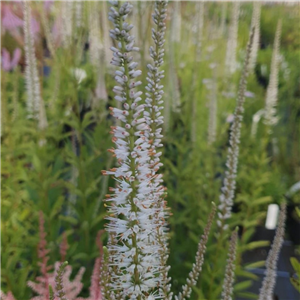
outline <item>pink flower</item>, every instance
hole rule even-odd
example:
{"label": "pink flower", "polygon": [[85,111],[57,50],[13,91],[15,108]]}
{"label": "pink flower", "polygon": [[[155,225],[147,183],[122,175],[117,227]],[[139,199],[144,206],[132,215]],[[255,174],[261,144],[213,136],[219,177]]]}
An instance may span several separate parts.
{"label": "pink flower", "polygon": [[16,300],[11,292],[8,292],[7,295],[5,294],[1,291],[0,292],[0,298],[3,300]]}
{"label": "pink flower", "polygon": [[32,17],[31,22],[31,32],[35,39],[37,36],[37,35],[40,31],[40,25],[38,21],[37,22],[36,18]]}
{"label": "pink flower", "polygon": [[45,0],[44,3],[44,8],[47,12],[49,10],[52,5],[54,1],[49,0]]}
{"label": "pink flower", "polygon": [[53,38],[55,45],[56,46],[60,45],[62,37],[62,33],[61,35],[62,29],[62,17],[60,14],[55,20],[51,30]]}
{"label": "pink flower", "polygon": [[21,56],[21,50],[20,48],[16,48],[14,51],[12,59],[11,60],[10,53],[4,47],[2,50],[2,68],[6,71],[10,71],[14,69],[18,64],[20,60]]}
{"label": "pink flower", "polygon": [[249,91],[246,91],[245,93],[245,97],[250,98],[254,98],[255,96],[255,94]]}
{"label": "pink flower", "polygon": [[23,20],[18,17],[13,13],[11,9],[8,5],[2,4],[2,26],[4,30],[5,33],[5,29],[6,30],[10,31],[23,26]]}
{"label": "pink flower", "polygon": [[227,116],[226,121],[228,123],[232,123],[234,120],[234,116],[235,115],[231,114]]}

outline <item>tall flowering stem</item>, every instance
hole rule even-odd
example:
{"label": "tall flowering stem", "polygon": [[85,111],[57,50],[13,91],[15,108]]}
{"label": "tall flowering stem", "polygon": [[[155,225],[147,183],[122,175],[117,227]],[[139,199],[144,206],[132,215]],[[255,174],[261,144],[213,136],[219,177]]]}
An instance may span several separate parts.
{"label": "tall flowering stem", "polygon": [[253,11],[251,23],[251,27],[255,27],[255,33],[253,39],[253,45],[250,57],[249,70],[251,72],[253,72],[256,64],[257,55],[260,45],[260,24],[261,6],[261,2],[255,2],[253,5]]}
{"label": "tall flowering stem", "polygon": [[278,224],[275,236],[270,250],[266,262],[266,267],[265,276],[262,284],[262,288],[260,289],[259,300],[268,300],[273,298],[273,291],[275,286],[276,280],[276,276],[277,264],[279,257],[280,252],[283,242],[285,230],[286,212],[286,203],[283,203],[280,210]]}
{"label": "tall flowering stem", "polygon": [[231,18],[231,22],[229,30],[229,36],[227,42],[227,47],[226,54],[225,65],[227,68],[228,73],[231,74],[235,72],[236,70],[236,56],[238,36],[238,27],[239,17],[240,5],[239,1],[234,1],[233,4]]}
{"label": "tall flowering stem", "polygon": [[217,123],[217,88],[218,90],[217,81],[217,64],[213,64],[209,67],[211,67],[213,75],[212,78],[210,89],[209,114],[208,131],[208,144],[212,144],[214,143],[216,139]]}
{"label": "tall flowering stem", "polygon": [[90,57],[90,61],[94,68],[94,72],[97,80],[97,84],[95,92],[95,96],[92,103],[92,107],[95,108],[99,107],[101,100],[107,101],[107,94],[105,86],[105,68],[103,68],[105,59],[104,60],[105,52],[103,44],[101,40],[100,21],[97,8],[99,7],[99,2],[89,2],[89,37]]}
{"label": "tall flowering stem", "polygon": [[234,114],[234,120],[230,131],[229,146],[226,165],[227,169],[225,173],[224,185],[222,188],[222,192],[220,196],[220,202],[217,222],[222,231],[226,229],[229,225],[225,224],[226,219],[230,218],[231,214],[231,209],[233,205],[233,201],[235,192],[237,170],[239,151],[239,146],[241,130],[242,119],[243,119],[245,95],[247,83],[249,63],[249,59],[251,51],[253,40],[254,33],[255,29],[252,28],[249,41],[247,46],[245,62],[244,63],[243,72],[240,80],[236,108]]}
{"label": "tall flowering stem", "polygon": [[[107,15],[107,2],[105,1],[100,1],[102,6],[101,9],[101,14],[102,18],[101,19],[102,21],[101,26],[103,30],[102,29],[103,38],[102,43],[103,41],[103,45],[107,46],[108,45],[112,46],[112,42],[110,37],[109,34],[109,23]],[[109,50],[110,51],[108,47],[104,47],[104,54],[103,63],[106,64],[105,68],[110,68],[109,63],[110,54]]]}
{"label": "tall flowering stem", "polygon": [[191,88],[192,92],[191,119],[192,119],[191,126],[191,140],[194,147],[197,140],[197,130],[199,122],[198,121],[198,105],[199,99],[197,98],[195,93],[199,78],[201,55],[202,57],[203,39],[204,19],[204,15],[205,9],[204,2],[200,2],[196,3],[195,8],[196,12],[194,18],[193,24],[195,43],[196,44],[195,49],[195,61],[192,79],[192,83]]}
{"label": "tall flowering stem", "polygon": [[137,64],[133,59],[130,52],[139,50],[134,44],[134,37],[129,33],[133,26],[125,21],[133,6],[127,2],[123,4],[117,1],[110,1],[112,6],[109,13],[109,20],[113,22],[114,28],[110,32],[111,37],[116,40],[116,47],[111,47],[113,54],[112,64],[118,67],[115,78],[118,84],[112,89],[115,93],[115,99],[122,104],[123,109],[111,108],[112,113],[124,126],[112,126],[113,141],[116,145],[116,149],[110,149],[117,159],[119,166],[108,171],[103,171],[103,174],[113,175],[117,184],[116,188],[109,189],[114,193],[106,200],[109,211],[107,231],[116,242],[109,242],[108,247],[111,271],[113,269],[111,289],[122,294],[122,299],[142,299],[151,292],[159,283],[160,262],[157,254],[159,249],[156,239],[156,229],[155,224],[152,220],[155,212],[155,204],[151,196],[152,192],[151,187],[152,173],[150,167],[150,143],[146,133],[151,130],[144,116],[144,105],[140,104],[142,92],[134,90],[140,85],[142,81],[135,81],[142,71],[136,70]]}
{"label": "tall flowering stem", "polygon": [[188,277],[187,282],[182,288],[182,292],[180,292],[178,296],[174,296],[176,300],[180,300],[189,299],[192,291],[192,286],[196,286],[204,261],[204,255],[206,250],[206,246],[208,239],[210,231],[214,218],[216,210],[216,206],[213,203],[213,207],[211,212],[208,218],[207,224],[204,230],[204,232],[198,245],[198,250],[196,254],[196,261],[193,265],[192,271],[190,272]]}
{"label": "tall flowering stem", "polygon": [[34,41],[33,35],[31,33],[31,26],[30,22],[31,16],[31,9],[29,3],[26,1],[24,1],[24,28],[25,46],[24,44],[25,52],[25,58],[26,62],[25,75],[27,94],[27,105],[28,117],[31,117],[39,111],[40,97],[37,93],[39,91],[35,88],[38,83],[37,65],[35,56]]}
{"label": "tall flowering stem", "polygon": [[171,31],[171,38],[173,42],[180,42],[181,40],[181,25],[182,21],[181,16],[181,1],[174,1],[173,8],[173,13]]}
{"label": "tall flowering stem", "polygon": [[75,4],[75,11],[76,23],[76,27],[78,27],[78,28],[82,27],[83,23],[83,2],[81,1],[76,1]]}
{"label": "tall flowering stem", "polygon": [[46,115],[44,104],[41,95],[39,78],[38,74],[37,61],[35,56],[34,37],[31,31],[31,10],[30,5],[28,1],[24,1],[24,23],[25,47],[24,45],[25,50],[26,66],[25,73],[25,77],[27,93],[27,109],[29,118],[34,117],[38,119],[39,123],[38,125],[41,130],[45,129],[48,125]]}
{"label": "tall flowering stem", "polygon": [[238,231],[237,229],[232,232],[230,243],[229,247],[227,263],[225,272],[225,276],[223,286],[222,296],[222,300],[232,300],[233,287],[234,279],[235,262],[236,256],[236,252],[238,237]]}
{"label": "tall flowering stem", "polygon": [[46,43],[47,41],[47,46],[53,58],[56,56],[55,45],[52,33],[51,33],[49,21],[48,16],[46,13],[45,9],[42,8],[41,11],[41,19],[45,35]]}
{"label": "tall flowering stem", "polygon": [[220,27],[220,36],[222,37],[224,34],[226,22],[226,16],[227,4],[228,3],[224,2],[222,4],[221,14]]}
{"label": "tall flowering stem", "polygon": [[202,49],[203,36],[204,20],[204,1],[203,1],[196,3],[196,16],[195,20],[196,38],[196,60],[198,63],[201,59]]}
{"label": "tall flowering stem", "polygon": [[[177,70],[175,63],[175,47],[174,43],[169,42],[169,72],[170,90],[169,92],[171,96],[171,108],[174,113],[180,113],[181,109],[181,105],[180,92],[178,79]],[[167,132],[169,126],[170,125],[166,126],[166,130]],[[168,115],[168,119],[170,118]]]}
{"label": "tall flowering stem", "polygon": [[161,152],[157,152],[157,149],[162,147],[161,140],[163,136],[162,132],[163,116],[161,112],[163,109],[163,86],[159,83],[164,76],[164,72],[161,68],[163,63],[165,36],[166,25],[165,27],[167,1],[160,0],[155,2],[154,12],[152,18],[156,26],[152,31],[152,38],[155,46],[150,46],[150,56],[153,60],[152,64],[147,65],[148,70],[147,77],[148,83],[146,87],[146,108],[144,115],[149,128],[146,134],[150,144],[149,153],[150,157],[149,166],[151,173],[151,179],[150,183],[151,189],[151,196],[154,206],[155,212],[152,220],[156,229],[156,242],[158,243],[160,264],[162,268],[160,275],[160,293],[168,300],[170,289],[168,274],[169,267],[166,264],[168,256],[168,252],[166,232],[166,216],[168,215],[164,199],[165,193],[165,189],[162,184],[162,175],[157,173],[162,165],[160,161]]}
{"label": "tall flowering stem", "polygon": [[63,29],[62,34],[62,40],[64,48],[68,49],[70,46],[72,42],[74,31],[74,3],[70,1],[63,1],[61,4],[61,9],[63,18],[62,19],[64,31]]}
{"label": "tall flowering stem", "polygon": [[40,211],[39,214],[39,231],[40,239],[38,245],[38,257],[41,261],[37,263],[40,267],[40,271],[42,276],[36,278],[39,282],[40,283],[36,283],[31,281],[28,282],[28,286],[38,293],[43,293],[46,299],[48,299],[49,295],[49,282],[50,280],[48,271],[53,267],[48,265],[49,256],[48,255],[50,251],[47,247],[46,235],[44,224],[45,223],[44,216],[42,211]]}
{"label": "tall flowering stem", "polygon": [[276,125],[278,121],[278,117],[276,115],[276,108],[278,100],[278,72],[280,44],[281,26],[281,19],[277,25],[273,49],[273,53],[272,57],[271,66],[270,77],[268,86],[267,91],[265,105],[265,124],[269,126],[269,132],[271,132],[271,126]]}

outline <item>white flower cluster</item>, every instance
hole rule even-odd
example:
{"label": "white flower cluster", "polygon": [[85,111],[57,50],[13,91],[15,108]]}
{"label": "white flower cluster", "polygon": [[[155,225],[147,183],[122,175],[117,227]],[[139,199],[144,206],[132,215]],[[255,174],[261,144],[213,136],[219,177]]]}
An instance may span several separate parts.
{"label": "white flower cluster", "polygon": [[[119,167],[103,172],[104,174],[113,175],[117,183],[117,187],[110,189],[113,193],[108,200],[109,213],[107,230],[117,242],[108,244],[108,249],[111,261],[111,266],[116,270],[112,275],[111,289],[121,293],[123,298],[137,299],[142,295],[149,295],[155,287],[159,285],[160,277],[158,276],[160,272],[159,246],[156,233],[157,225],[154,221],[157,209],[154,199],[161,196],[163,188],[158,186],[161,181],[161,176],[155,174],[160,165],[157,159],[161,154],[155,152],[152,147],[160,146],[161,130],[154,131],[153,140],[148,139],[152,135],[150,127],[152,123],[148,117],[152,110],[158,115],[159,110],[151,104],[152,97],[147,95],[146,106],[152,105],[150,111],[145,111],[145,105],[141,103],[142,92],[134,89],[142,83],[135,79],[142,74],[140,70],[136,70],[137,64],[133,59],[130,52],[139,50],[134,44],[134,37],[129,33],[133,26],[125,21],[132,8],[131,4],[127,3],[121,4],[117,1],[110,1],[111,6],[108,19],[114,23],[114,29],[110,30],[110,36],[117,41],[116,47],[110,47],[113,52],[112,64],[119,68],[115,73],[115,79],[118,84],[112,89],[115,93],[115,99],[122,104],[122,109],[111,108],[112,115],[125,125],[112,127],[113,141],[116,145],[116,149],[111,149],[118,161]],[[159,99],[162,91],[155,95],[155,100]],[[156,85],[156,78],[152,78],[153,85]],[[158,118],[156,123],[161,124],[162,120]],[[159,41],[160,36],[154,34]],[[152,54],[156,56],[154,49]],[[161,74],[155,72],[156,76]]]}
{"label": "white flower cluster", "polygon": [[280,252],[284,239],[285,230],[286,212],[286,203],[281,204],[281,209],[279,215],[278,225],[274,239],[266,261],[266,268],[265,275],[260,292],[258,300],[268,300],[273,298],[273,293],[275,286],[276,282],[277,270],[277,264],[279,257]]}
{"label": "white flower cluster", "polygon": [[210,64],[210,69],[212,69],[212,78],[209,83],[209,84],[206,85],[207,87],[210,91],[209,100],[209,114],[208,133],[208,144],[212,144],[214,143],[216,139],[217,123],[217,92],[218,87],[217,82],[217,64]]}
{"label": "white flower cluster", "polygon": [[193,29],[194,33],[195,31],[194,37],[196,45],[196,60],[198,63],[201,59],[202,47],[203,38],[204,20],[204,1],[202,1],[197,3],[196,4],[196,8],[195,6],[196,11]]}
{"label": "white flower cluster", "polygon": [[222,300],[232,300],[233,288],[234,281],[235,269],[236,252],[237,248],[238,234],[237,229],[232,232],[229,248],[228,255],[228,256],[225,273],[225,276],[222,289]]}
{"label": "white flower cluster", "polygon": [[104,66],[105,66],[107,60],[105,60],[106,47],[104,48],[101,38],[101,30],[100,19],[98,14],[99,2],[94,2],[90,1],[89,4],[89,41],[90,57],[90,61],[94,68],[94,72],[96,79],[97,84],[95,91],[95,96],[92,100],[92,108],[98,108],[100,104],[100,100],[107,102],[107,93],[105,85],[105,70]]}
{"label": "white flower cluster", "polygon": [[279,58],[281,27],[281,21],[279,21],[277,26],[274,43],[272,59],[271,66],[270,77],[268,86],[267,91],[265,105],[265,124],[269,126],[273,126],[277,124],[278,120],[278,116],[276,114],[277,110],[276,108],[278,100],[278,78]]}
{"label": "white flower cluster", "polygon": [[25,74],[27,93],[27,105],[28,117],[34,117],[38,118],[39,117],[40,93],[39,81],[37,68],[37,64],[35,54],[34,43],[34,39],[31,30],[30,22],[31,16],[31,9],[28,2],[24,2],[24,35],[25,43],[24,47],[25,49],[25,53],[26,65]]}
{"label": "white flower cluster", "polygon": [[38,75],[37,61],[35,55],[34,38],[31,32],[31,22],[30,24],[31,16],[30,2],[24,1],[24,34],[25,46],[24,44],[26,62],[25,77],[27,93],[27,110],[29,118],[34,117],[39,121],[38,127],[42,130],[48,126],[43,100],[41,96],[39,76]]}
{"label": "white flower cluster", "polygon": [[97,2],[89,2],[89,20],[88,18],[89,24],[89,40],[90,60],[91,64],[96,66],[100,65],[101,59],[102,54],[104,50],[104,47],[102,41],[101,42],[100,19],[97,10],[99,3]]}
{"label": "white flower cluster", "polygon": [[258,51],[260,47],[260,24],[261,6],[261,2],[258,1],[253,4],[253,10],[251,24],[251,28],[254,27],[255,27],[255,34],[253,40],[253,47],[251,53],[249,67],[250,72],[253,72],[256,64],[256,62]]}
{"label": "white flower cluster", "polygon": [[[163,146],[161,142],[162,136],[162,128],[163,120],[162,111],[164,107],[162,106],[164,102],[162,99],[163,91],[163,85],[160,85],[160,81],[164,76],[164,71],[160,71],[159,69],[163,63],[164,50],[163,47],[164,43],[166,11],[166,1],[155,1],[155,12],[153,15],[153,20],[157,27],[157,31],[152,28],[152,37],[156,46],[155,50],[151,45],[150,50],[150,55],[153,60],[153,64],[147,64],[148,70],[147,79],[148,83],[146,87],[146,109],[144,113],[144,116],[150,129],[147,133],[147,137],[150,143],[150,155],[151,159],[149,165],[152,172],[152,189],[154,200],[158,209],[162,209],[161,205],[165,203],[162,201],[164,194],[164,189],[162,185],[162,174],[157,175],[159,168],[163,165],[160,161],[161,152],[157,152],[156,149]],[[159,219],[164,218],[164,215],[160,215]]]}
{"label": "white flower cluster", "polygon": [[107,2],[105,1],[99,1],[101,4],[102,5],[101,10],[101,23],[102,33],[103,41],[102,39],[103,45],[106,45],[104,48],[104,54],[103,63],[105,64],[105,68],[110,69],[110,67],[111,67],[109,63],[110,55],[111,55],[109,47],[107,47],[107,44],[108,45],[113,46],[112,41],[109,35],[109,22],[107,14]]}
{"label": "white flower cluster", "polygon": [[181,15],[181,1],[175,1],[173,5],[172,19],[171,26],[171,38],[172,42],[180,42],[181,40],[181,22],[182,24]]}
{"label": "white flower cluster", "polygon": [[71,1],[62,1],[61,5],[62,15],[63,16],[62,21],[64,30],[62,32],[62,40],[64,48],[68,48],[71,44],[74,32],[73,23],[74,25],[74,3]]}
{"label": "white flower cluster", "polygon": [[227,69],[229,74],[231,74],[235,72],[237,68],[236,55],[237,47],[238,27],[239,19],[240,7],[240,3],[236,0],[233,4],[231,18],[231,22],[229,30],[229,36],[227,42],[227,48],[226,52],[225,65]]}

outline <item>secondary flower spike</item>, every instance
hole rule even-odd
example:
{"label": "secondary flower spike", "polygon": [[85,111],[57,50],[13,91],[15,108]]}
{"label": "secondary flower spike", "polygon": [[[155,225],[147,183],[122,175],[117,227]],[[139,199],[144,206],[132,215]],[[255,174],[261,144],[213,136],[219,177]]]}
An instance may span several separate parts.
{"label": "secondary flower spike", "polygon": [[149,52],[152,59],[152,63],[147,65],[148,71],[147,76],[146,97],[146,108],[144,112],[144,116],[149,129],[145,133],[150,145],[149,152],[150,159],[149,166],[151,173],[151,179],[150,183],[151,193],[151,198],[155,211],[152,220],[156,229],[154,241],[158,243],[159,251],[155,253],[160,261],[161,268],[160,277],[161,277],[159,290],[161,295],[166,299],[171,298],[170,287],[168,275],[169,266],[167,266],[168,252],[168,247],[166,221],[168,214],[164,198],[165,196],[165,189],[162,183],[162,175],[158,173],[161,166],[163,165],[160,160],[161,153],[157,150],[163,146],[161,142],[163,137],[162,132],[162,126],[164,119],[162,112],[164,103],[163,96],[164,92],[163,90],[164,86],[160,83],[165,74],[162,69],[164,54],[165,32],[166,28],[165,23],[166,19],[167,5],[167,1],[155,1],[154,12],[152,15],[152,19],[155,25],[152,29],[152,38],[154,45],[150,47]]}
{"label": "secondary flower spike", "polygon": [[236,108],[234,114],[234,119],[230,130],[229,147],[227,157],[226,165],[227,169],[225,173],[224,185],[222,188],[222,192],[220,196],[220,202],[217,223],[222,230],[227,229],[228,225],[224,223],[227,221],[225,220],[231,217],[231,209],[233,205],[233,201],[235,194],[236,182],[237,170],[239,154],[239,146],[241,131],[242,122],[244,111],[245,92],[246,92],[248,74],[249,64],[250,55],[253,42],[253,37],[255,32],[255,28],[253,26],[252,28],[246,51],[246,56],[244,64],[243,71],[240,81]]}

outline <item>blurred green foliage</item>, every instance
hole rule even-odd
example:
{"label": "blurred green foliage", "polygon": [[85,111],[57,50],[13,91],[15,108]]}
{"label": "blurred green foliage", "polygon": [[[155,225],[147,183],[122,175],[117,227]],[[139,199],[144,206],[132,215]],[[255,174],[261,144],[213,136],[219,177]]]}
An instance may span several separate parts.
{"label": "blurred green foliage", "polygon": [[[39,60],[39,69],[46,65],[50,68],[50,74],[43,76],[42,92],[45,103],[49,127],[43,131],[37,130],[37,122],[26,118],[26,96],[23,69],[17,68],[10,72],[2,72],[1,88],[2,92],[2,199],[1,208],[2,270],[1,285],[4,292],[11,290],[17,299],[27,299],[33,296],[25,282],[34,279],[39,273],[37,253],[38,235],[38,211],[44,212],[48,243],[51,250],[51,264],[58,260],[62,233],[66,232],[70,248],[66,257],[76,274],[80,266],[85,265],[83,297],[87,293],[94,260],[99,254],[95,241],[98,230],[104,227],[105,208],[102,201],[113,181],[101,175],[101,170],[107,170],[116,163],[106,150],[111,147],[109,127],[115,123],[110,117],[108,107],[115,104],[112,98],[113,77],[110,71],[104,68],[108,102],[101,101],[98,108],[91,108],[97,80],[93,67],[88,60],[88,50],[83,50],[88,38],[87,24],[77,35],[69,49],[58,48],[55,57]],[[195,47],[193,43],[190,16],[195,11],[195,2],[182,2],[182,39],[180,43],[172,42],[167,35],[165,69],[169,68],[169,49],[174,46],[176,75],[179,84],[180,102],[180,112],[171,111],[169,127],[164,136],[163,163],[164,182],[168,190],[168,202],[173,214],[170,218],[170,254],[169,261],[174,292],[179,291],[191,268],[197,248],[212,202],[218,203],[225,168],[230,124],[226,121],[235,109],[235,96],[225,97],[224,92],[236,92],[240,74],[240,69],[228,79],[224,65],[228,25],[222,35],[211,35],[210,27],[218,25],[221,14],[221,3],[205,3],[205,18],[200,62],[195,61]],[[241,279],[235,286],[235,296],[256,297],[245,291],[256,277],[243,262],[243,255],[246,251],[267,245],[266,241],[256,242],[251,239],[257,227],[264,224],[266,210],[269,203],[279,203],[286,192],[300,177],[299,137],[300,95],[300,70],[299,51],[300,45],[299,8],[277,5],[263,5],[261,19],[261,45],[254,74],[250,75],[247,90],[253,93],[255,97],[246,99],[242,131],[234,212],[230,222],[230,227],[240,226],[240,232],[236,275]],[[279,16],[284,21],[280,51],[285,63],[280,65],[278,114],[280,120],[269,137],[262,121],[258,124],[256,137],[250,137],[253,115],[263,107],[270,71],[270,65],[276,25]],[[227,254],[227,250],[220,247],[227,244],[227,236],[218,244],[218,227],[214,223],[207,247],[203,269],[198,285],[194,290],[193,299],[217,299],[220,295]],[[212,77],[210,63],[217,63],[217,140],[211,146],[207,142],[209,92],[202,80]],[[242,4],[243,17],[240,18],[238,48],[239,64],[243,59],[243,51],[247,42],[252,11],[252,4]],[[16,43],[7,32],[2,38],[2,45],[12,52]],[[168,101],[173,101],[170,93],[175,89],[166,72],[165,83],[167,93],[163,96]],[[70,70],[78,67],[86,72],[86,77],[80,84]],[[196,121],[196,142],[191,141],[192,121]],[[145,39],[142,68],[146,66],[146,43]],[[143,12],[141,7],[135,12],[142,23]],[[228,3],[226,21],[227,26],[230,18]],[[299,267],[297,261],[291,260],[295,270]],[[79,48],[83,53],[80,60],[76,54]],[[192,118],[194,106],[196,102],[196,119]],[[291,200],[300,204],[296,194]],[[47,143],[40,147],[43,138]],[[264,262],[258,262],[255,266],[261,266]],[[18,100],[15,107],[14,96]]]}

